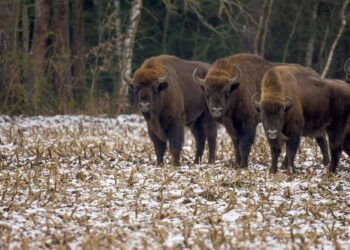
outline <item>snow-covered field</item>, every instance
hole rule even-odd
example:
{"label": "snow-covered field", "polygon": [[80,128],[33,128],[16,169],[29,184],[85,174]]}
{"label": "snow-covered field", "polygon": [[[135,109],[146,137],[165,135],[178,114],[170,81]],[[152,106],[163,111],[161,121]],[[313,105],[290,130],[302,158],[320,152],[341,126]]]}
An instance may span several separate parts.
{"label": "snow-covered field", "polygon": [[[105,249],[109,248],[134,249],[319,249],[350,249],[350,160],[343,156],[335,177],[328,177],[326,169],[323,165],[320,151],[312,139],[303,140],[296,162],[297,174],[289,177],[284,170],[273,176],[268,174],[269,152],[263,133],[259,131],[250,159],[249,170],[240,172],[230,167],[233,151],[230,140],[222,127],[219,132],[216,164],[206,164],[206,157],[201,165],[193,165],[194,143],[191,135],[187,132],[181,167],[174,167],[168,164],[162,167],[154,167],[155,159],[152,145],[147,135],[145,123],[139,115],[129,115],[114,119],[96,118],[85,116],[26,117],[12,118],[0,115],[0,249],[37,249],[44,248],[67,249]],[[167,154],[167,162],[171,157]]]}

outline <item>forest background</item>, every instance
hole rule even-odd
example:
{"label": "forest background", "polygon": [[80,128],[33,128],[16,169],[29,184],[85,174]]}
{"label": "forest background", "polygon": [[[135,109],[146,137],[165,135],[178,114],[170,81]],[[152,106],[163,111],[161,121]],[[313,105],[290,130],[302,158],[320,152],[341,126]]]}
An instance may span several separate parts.
{"label": "forest background", "polygon": [[343,66],[350,53],[349,0],[152,0],[0,0],[0,113],[11,115],[23,114],[29,115],[76,114],[103,115],[111,116],[134,111],[132,93],[121,79],[121,71],[126,67],[135,70],[146,58],[161,54],[172,54],[184,59],[205,61],[210,63],[219,58],[242,52],[256,53],[271,61],[297,63],[314,68],[324,77],[344,79]]}

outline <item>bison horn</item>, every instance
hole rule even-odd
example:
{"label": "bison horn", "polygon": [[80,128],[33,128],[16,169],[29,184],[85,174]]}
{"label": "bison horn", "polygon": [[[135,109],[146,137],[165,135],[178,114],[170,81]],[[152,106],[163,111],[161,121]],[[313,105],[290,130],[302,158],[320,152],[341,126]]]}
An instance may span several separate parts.
{"label": "bison horn", "polygon": [[290,108],[291,107],[293,103],[291,97],[286,97],[286,100],[284,104],[286,110]]}
{"label": "bison horn", "polygon": [[127,67],[123,69],[122,74],[122,78],[128,85],[132,85],[133,83],[133,79],[128,76],[127,73],[128,69]]}
{"label": "bison horn", "polygon": [[198,72],[198,70],[200,66],[198,66],[193,72],[192,77],[193,75],[193,79],[201,85],[204,86],[205,84],[205,80],[199,77]]}
{"label": "bison horn", "polygon": [[254,106],[256,107],[260,107],[260,102],[258,100],[258,92],[257,92],[252,96],[251,100]]}
{"label": "bison horn", "polygon": [[165,66],[163,66],[165,70],[165,74],[161,76],[158,77],[158,83],[162,83],[166,82],[169,76],[169,69]]}
{"label": "bison horn", "polygon": [[238,83],[241,77],[242,73],[239,67],[238,67],[234,65],[235,70],[236,74],[233,78],[229,79],[229,83],[232,84],[230,85]]}
{"label": "bison horn", "polygon": [[344,66],[344,70],[347,75],[350,75],[350,58],[348,58]]}

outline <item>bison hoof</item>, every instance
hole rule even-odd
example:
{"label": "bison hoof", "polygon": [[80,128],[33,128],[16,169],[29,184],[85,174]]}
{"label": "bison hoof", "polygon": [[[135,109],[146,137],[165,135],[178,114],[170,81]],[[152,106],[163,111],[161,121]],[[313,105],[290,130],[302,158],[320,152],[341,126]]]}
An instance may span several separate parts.
{"label": "bison hoof", "polygon": [[276,174],[277,172],[277,168],[270,168],[269,173],[270,174]]}
{"label": "bison hoof", "polygon": [[288,169],[287,164],[283,163],[281,166],[281,169],[286,170]]}
{"label": "bison hoof", "polygon": [[291,175],[295,174],[295,169],[293,167],[289,167],[288,169],[287,167],[287,172],[290,176]]}
{"label": "bison hoof", "polygon": [[164,163],[162,162],[156,164],[157,167],[160,167],[164,166]]}
{"label": "bison hoof", "polygon": [[194,160],[194,164],[199,164],[201,162],[201,158],[197,158]]}
{"label": "bison hoof", "polygon": [[330,160],[329,159],[325,159],[324,158],[323,163],[324,166],[328,166],[330,164]]}
{"label": "bison hoof", "polygon": [[330,163],[328,170],[329,173],[334,174],[335,174],[336,168],[336,166],[332,166]]}
{"label": "bison hoof", "polygon": [[215,159],[209,159],[208,162],[208,164],[214,164],[215,163]]}

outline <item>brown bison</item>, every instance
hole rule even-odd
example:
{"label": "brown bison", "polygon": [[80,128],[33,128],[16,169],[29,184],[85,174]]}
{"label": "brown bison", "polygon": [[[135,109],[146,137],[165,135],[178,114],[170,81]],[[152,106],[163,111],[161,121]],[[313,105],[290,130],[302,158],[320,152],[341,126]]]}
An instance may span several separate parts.
{"label": "brown bison", "polygon": [[346,128],[350,115],[350,88],[344,81],[334,81],[324,80],[317,76],[310,75],[309,73],[299,67],[291,66],[276,66],[266,72],[262,82],[260,102],[254,102],[257,108],[261,113],[263,126],[271,148],[272,160],[270,172],[275,173],[277,170],[277,162],[282,142],[286,141],[286,152],[288,169],[290,173],[295,172],[294,163],[295,155],[299,146],[301,136],[318,136],[326,131],[328,135],[331,154],[331,162],[329,168],[330,172],[335,172],[337,166],[339,161],[342,149],[342,143],[345,137]]}
{"label": "brown bison", "polygon": [[224,125],[233,142],[234,149],[236,158],[236,162],[240,168],[246,168],[248,165],[248,158],[254,139],[256,131],[256,127],[260,120],[259,114],[255,110],[250,101],[255,92],[259,91],[262,77],[267,70],[272,67],[272,64],[260,57],[250,54],[238,54],[233,56],[216,60],[211,67],[204,79],[199,76],[197,70],[192,73],[195,80],[203,86],[208,107],[212,117]]}
{"label": "brown bison", "polygon": [[132,80],[125,75],[125,69],[123,73],[123,79],[133,87],[136,93],[139,108],[147,123],[148,131],[150,138],[154,145],[158,165],[163,163],[163,159],[166,149],[166,144],[169,140],[169,146],[175,166],[180,164],[180,155],[184,139],[184,125],[189,126],[196,141],[196,151],[195,162],[198,163],[202,157],[206,140],[208,141],[209,151],[209,162],[215,161],[215,153],[217,130],[216,123],[211,117],[206,106],[203,90],[195,83],[192,77],[193,70],[199,66],[205,74],[210,65],[202,62],[197,62],[182,60],[174,56],[166,55],[161,55],[146,59],[143,63],[140,68],[136,70]]}
{"label": "brown bison", "polygon": [[[254,94],[260,91],[261,82],[265,72],[277,64],[271,63],[258,56],[250,54],[238,54],[233,56],[221,59],[214,62],[204,80],[198,75],[196,70],[193,72],[193,76],[199,84],[203,86],[208,107],[211,114],[216,120],[224,125],[233,142],[236,159],[236,163],[242,168],[248,167],[248,158],[255,136],[257,124],[260,122],[260,115],[255,109],[251,101]],[[317,140],[324,156],[324,163],[329,164],[329,156],[327,148],[327,139],[323,136],[319,136]],[[312,74],[318,75],[313,70],[304,68]],[[285,159],[283,165],[286,166],[287,162]]]}

